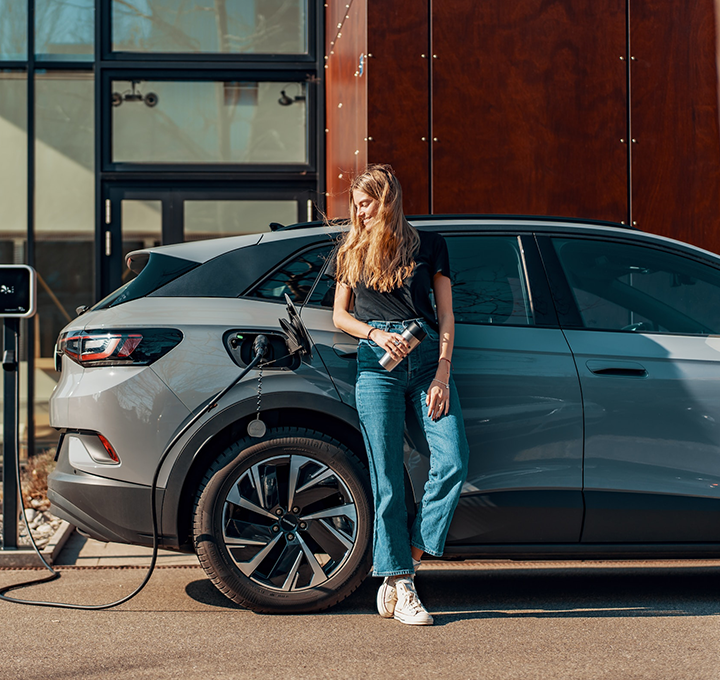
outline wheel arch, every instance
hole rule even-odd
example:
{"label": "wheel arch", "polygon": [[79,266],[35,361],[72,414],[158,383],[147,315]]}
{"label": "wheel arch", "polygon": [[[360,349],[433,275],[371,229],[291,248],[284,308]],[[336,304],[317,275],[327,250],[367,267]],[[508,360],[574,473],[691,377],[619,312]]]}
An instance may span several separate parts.
{"label": "wheel arch", "polygon": [[[176,459],[170,472],[163,501],[162,524],[164,534],[177,536],[179,549],[191,550],[192,516],[195,496],[204,475],[214,460],[230,445],[247,434],[247,425],[255,416],[256,399],[249,399],[237,403],[220,412],[195,433],[185,445]],[[356,411],[342,402],[326,397],[301,393],[280,393],[263,396],[262,418],[268,428],[285,427],[294,427],[317,430],[332,437],[350,449],[367,468],[368,461]]]}

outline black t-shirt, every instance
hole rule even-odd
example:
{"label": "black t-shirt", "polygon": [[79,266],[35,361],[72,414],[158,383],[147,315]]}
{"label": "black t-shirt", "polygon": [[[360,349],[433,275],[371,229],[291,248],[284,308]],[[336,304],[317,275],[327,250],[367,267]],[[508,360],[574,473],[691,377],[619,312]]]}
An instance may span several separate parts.
{"label": "black t-shirt", "polygon": [[[450,271],[448,250],[445,240],[440,234],[418,230],[420,244],[414,258],[415,266],[411,277],[400,287],[386,293],[369,288],[361,281],[353,290],[355,301],[355,317],[365,323],[372,320],[387,321],[399,321],[417,318],[425,319],[434,329],[438,330],[436,315],[432,305],[430,296],[434,277],[438,272],[450,278]],[[328,271],[330,276],[335,276],[336,260],[332,259]]]}

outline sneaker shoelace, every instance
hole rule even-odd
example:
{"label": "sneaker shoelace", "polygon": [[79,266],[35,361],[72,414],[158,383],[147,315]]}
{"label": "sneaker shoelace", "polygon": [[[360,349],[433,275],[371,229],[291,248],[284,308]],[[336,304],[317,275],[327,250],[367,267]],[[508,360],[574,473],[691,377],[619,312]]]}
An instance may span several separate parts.
{"label": "sneaker shoelace", "polygon": [[407,594],[406,599],[407,606],[415,612],[425,611],[425,610],[415,590],[414,585],[404,583],[405,589]]}

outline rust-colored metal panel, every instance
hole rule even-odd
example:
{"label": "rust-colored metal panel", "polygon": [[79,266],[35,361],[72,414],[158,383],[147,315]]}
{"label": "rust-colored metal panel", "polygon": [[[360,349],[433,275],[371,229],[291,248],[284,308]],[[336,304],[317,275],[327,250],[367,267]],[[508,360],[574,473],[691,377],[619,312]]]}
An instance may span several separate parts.
{"label": "rust-colored metal panel", "polygon": [[718,87],[716,27],[718,6],[714,0],[632,0],[630,5],[631,80],[632,137],[637,141],[632,146],[632,216],[640,229],[684,240],[720,253],[720,139],[718,115]]}
{"label": "rust-colored metal panel", "polygon": [[552,214],[627,221],[627,146],[620,141],[626,137],[626,60],[626,0],[434,0],[432,4],[432,52],[438,56],[432,62],[432,135],[437,139],[432,148],[432,208],[435,213],[474,212]]}
{"label": "rust-colored metal panel", "polygon": [[429,59],[429,15],[428,0],[393,0],[389,2],[370,0],[368,7],[368,50],[371,55],[367,63],[368,91],[368,160],[374,163],[390,163],[394,168],[403,186],[404,208],[407,214],[429,213]]}
{"label": "rust-colored metal panel", "polygon": [[[367,165],[367,97],[366,74],[358,68],[360,55],[366,53],[367,0],[352,0],[342,5],[350,4],[341,20],[331,26],[329,21],[326,40],[326,136],[327,213],[329,217],[348,217],[348,184],[351,177]],[[342,23],[341,29],[337,29],[337,23]]]}

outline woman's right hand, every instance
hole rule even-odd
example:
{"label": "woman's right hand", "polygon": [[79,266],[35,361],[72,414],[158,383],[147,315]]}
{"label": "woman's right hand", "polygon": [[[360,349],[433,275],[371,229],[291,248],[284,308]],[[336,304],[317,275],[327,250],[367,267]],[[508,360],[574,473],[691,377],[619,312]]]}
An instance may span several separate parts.
{"label": "woman's right hand", "polygon": [[395,359],[401,360],[405,358],[410,351],[410,346],[400,334],[394,333],[389,333],[375,327],[370,333],[369,339],[384,349]]}

